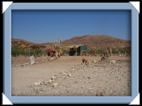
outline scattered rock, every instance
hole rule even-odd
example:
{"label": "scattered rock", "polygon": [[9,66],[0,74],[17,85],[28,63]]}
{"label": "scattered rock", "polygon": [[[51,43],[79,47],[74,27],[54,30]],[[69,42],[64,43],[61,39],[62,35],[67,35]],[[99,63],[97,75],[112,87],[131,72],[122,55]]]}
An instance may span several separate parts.
{"label": "scattered rock", "polygon": [[53,83],[52,86],[54,88],[58,86],[58,83]]}
{"label": "scattered rock", "polygon": [[47,85],[48,83],[48,81],[43,81],[42,83],[43,85]]}
{"label": "scattered rock", "polygon": [[52,76],[51,79],[52,80],[54,81],[56,78],[56,76]]}
{"label": "scattered rock", "polygon": [[110,64],[116,64],[116,60],[110,60]]}
{"label": "scattered rock", "polygon": [[47,82],[50,84],[53,82],[52,78],[51,80],[50,78]]}
{"label": "scattered rock", "polygon": [[98,62],[95,58],[92,62],[93,63],[97,63]]}
{"label": "scattered rock", "polygon": [[37,81],[39,82],[35,82],[34,85],[36,86],[41,85],[41,81]]}
{"label": "scattered rock", "polygon": [[66,75],[66,73],[64,72],[61,74]]}
{"label": "scattered rock", "polygon": [[67,74],[68,77],[72,77],[71,76],[70,72],[69,74]]}

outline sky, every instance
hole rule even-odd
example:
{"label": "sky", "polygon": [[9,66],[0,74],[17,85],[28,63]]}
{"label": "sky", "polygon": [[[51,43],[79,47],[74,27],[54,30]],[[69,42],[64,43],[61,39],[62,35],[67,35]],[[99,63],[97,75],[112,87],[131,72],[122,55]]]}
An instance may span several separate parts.
{"label": "sky", "polygon": [[12,13],[12,37],[15,38],[24,39],[30,41],[32,41],[38,43],[45,43],[60,40],[66,40],[76,36],[91,35],[108,35],[127,40],[131,39],[130,38],[131,31],[130,25],[131,27],[130,15],[130,11],[107,10],[100,10],[102,11],[96,10],[47,10],[13,10]]}

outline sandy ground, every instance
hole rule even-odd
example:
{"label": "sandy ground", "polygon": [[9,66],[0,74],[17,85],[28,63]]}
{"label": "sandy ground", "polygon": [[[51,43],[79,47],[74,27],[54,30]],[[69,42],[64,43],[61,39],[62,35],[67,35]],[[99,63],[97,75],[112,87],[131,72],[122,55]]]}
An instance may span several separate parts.
{"label": "sandy ground", "polygon": [[[62,56],[61,58],[49,62],[46,57],[44,57],[36,58],[36,61],[41,62],[33,65],[29,65],[21,66],[19,65],[29,61],[28,60],[27,57],[16,57],[12,59],[12,95],[20,96],[24,95],[27,96],[38,95],[36,96],[41,95],[72,96],[130,96],[131,94],[131,80],[130,59],[129,57],[110,57],[109,60],[96,63],[96,61],[99,61],[100,57],[88,57],[90,56],[85,57],[89,62],[89,66],[83,65],[81,63],[82,56]],[[111,59],[116,61],[114,63],[110,63]]]}

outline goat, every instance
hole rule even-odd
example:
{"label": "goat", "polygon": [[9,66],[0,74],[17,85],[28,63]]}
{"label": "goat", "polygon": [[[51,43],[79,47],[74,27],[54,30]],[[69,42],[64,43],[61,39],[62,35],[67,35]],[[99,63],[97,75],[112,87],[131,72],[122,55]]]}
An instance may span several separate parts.
{"label": "goat", "polygon": [[89,65],[89,63],[87,59],[83,58],[82,59],[82,64]]}

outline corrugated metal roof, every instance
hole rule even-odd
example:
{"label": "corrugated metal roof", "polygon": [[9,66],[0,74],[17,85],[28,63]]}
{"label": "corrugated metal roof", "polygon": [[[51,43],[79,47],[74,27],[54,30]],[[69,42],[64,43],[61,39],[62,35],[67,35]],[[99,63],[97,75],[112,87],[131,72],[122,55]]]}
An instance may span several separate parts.
{"label": "corrugated metal roof", "polygon": [[66,47],[73,48],[77,48],[81,46],[87,46],[83,44],[80,44],[76,45],[71,45]]}

